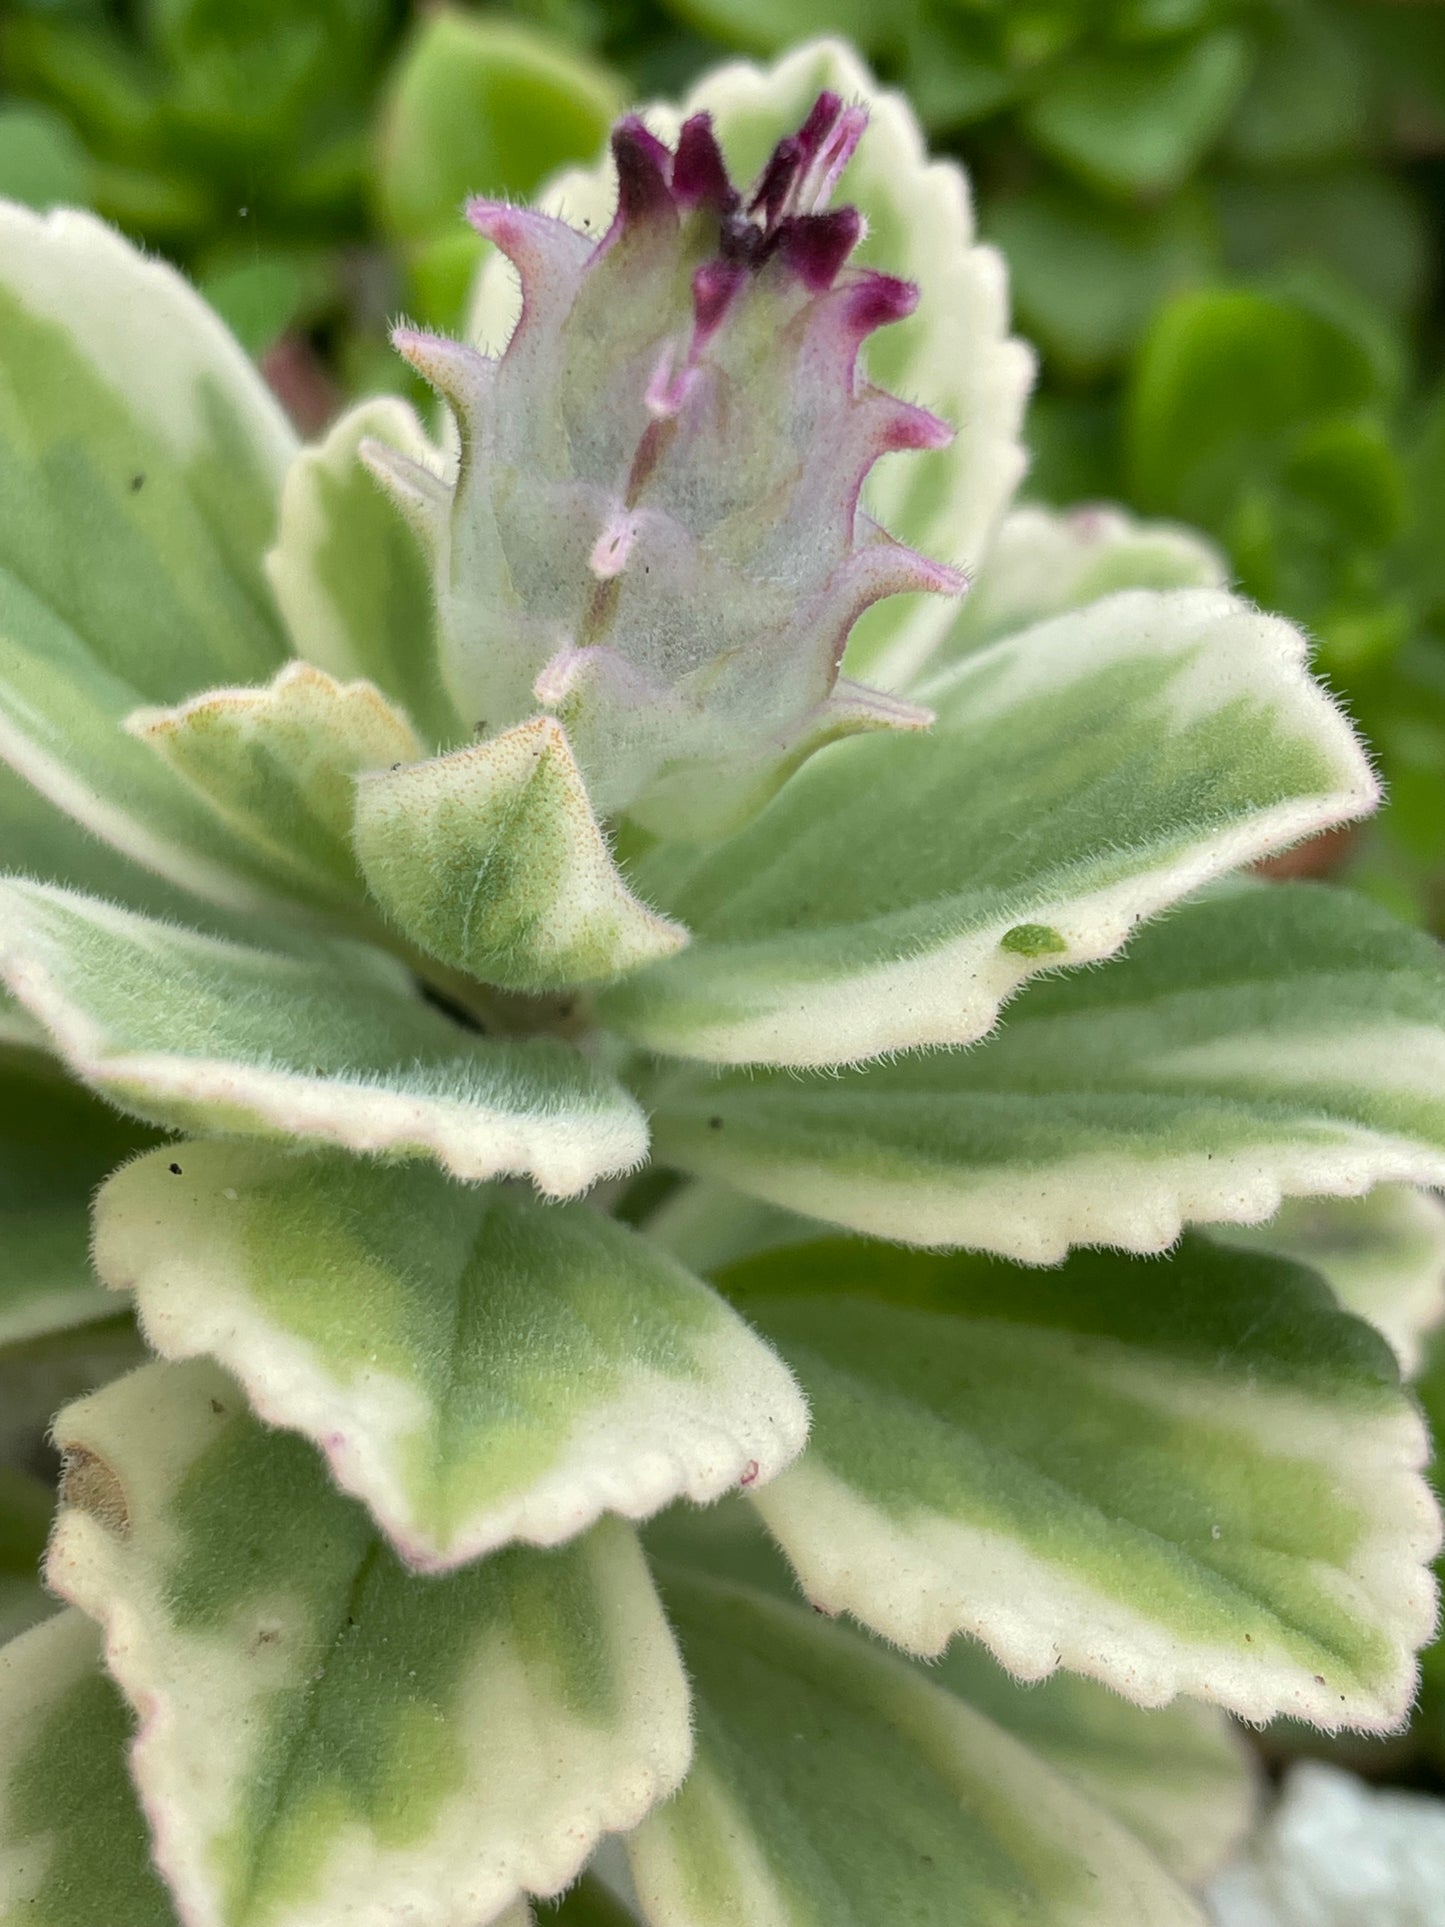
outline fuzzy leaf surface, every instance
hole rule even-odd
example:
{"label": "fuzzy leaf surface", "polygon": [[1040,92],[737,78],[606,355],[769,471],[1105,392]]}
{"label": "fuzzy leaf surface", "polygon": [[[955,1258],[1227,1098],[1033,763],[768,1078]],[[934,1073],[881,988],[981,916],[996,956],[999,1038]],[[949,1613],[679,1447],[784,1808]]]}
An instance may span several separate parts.
{"label": "fuzzy leaf surface", "polygon": [[175,1927],[176,1915],[165,1888],[150,1862],[148,1830],[126,1770],[125,1753],[134,1724],[121,1696],[102,1670],[100,1630],[80,1611],[66,1609],[0,1649],[0,1917],[32,1927],[118,1927]]}
{"label": "fuzzy leaf surface", "polygon": [[652,1050],[719,1061],[817,1065],[856,1061],[915,1045],[971,1043],[991,1029],[1006,998],[1038,971],[1100,960],[1118,950],[1138,923],[1227,870],[1371,808],[1376,785],[1349,727],[1308,675],[1300,632],[1217,591],[1125,592],[1026,631],[964,661],[919,692],[939,717],[931,735],[862,738],[812,761],[749,829],[719,847],[664,846],[634,867],[636,887],[695,933],[689,951],[613,989],[603,1004],[609,1020]]}
{"label": "fuzzy leaf surface", "polygon": [[409,721],[368,681],[341,683],[311,664],[289,663],[270,683],[258,687],[211,689],[169,709],[147,708],[132,712],[125,723],[129,733],[145,742],[232,832],[255,850],[258,861],[274,869],[285,889],[345,913],[363,892],[351,841],[357,775],[417,759],[423,749]]}
{"label": "fuzzy leaf surface", "polygon": [[1066,512],[1027,504],[1011,511],[1003,520],[984,561],[937,652],[934,668],[1041,622],[1127,589],[1221,588],[1227,575],[1220,554],[1189,529],[1168,522],[1142,521],[1110,506],[1091,505]]}
{"label": "fuzzy leaf surface", "polygon": [[335,1490],[308,1444],[258,1425],[235,1384],[208,1362],[148,1367],[61,1415],[56,1431],[68,1463],[49,1569],[51,1584],[105,1626],[107,1663],[126,1696],[145,1713],[131,1768],[155,1829],[155,1857],[184,1918],[200,1927],[284,1927],[344,1917],[351,1927],[389,1927],[410,1908],[436,1927],[481,1927],[527,1891],[551,1893],[569,1882],[603,1832],[630,1827],[682,1778],[689,1752],[685,1681],[631,1529],[610,1520],[564,1551],[510,1550],[443,1579],[414,1576],[383,1545],[363,1510]]}
{"label": "fuzzy leaf surface", "polygon": [[1061,1671],[1038,1683],[1019,1684],[972,1640],[956,1640],[928,1671],[931,1678],[1019,1739],[1133,1832],[1180,1882],[1192,1890],[1217,1871],[1243,1838],[1257,1805],[1259,1768],[1246,1742],[1221,1709],[1181,1697],[1166,1708],[1141,1709],[1090,1679]]}
{"label": "fuzzy leaf surface", "polygon": [[199,296],[171,269],[148,259],[91,216],[69,210],[42,217],[8,204],[0,212],[0,329],[6,345],[0,407],[0,753],[56,804],[131,857],[204,895],[251,908],[272,896],[265,876],[172,775],[117,725],[139,703],[174,703],[223,678],[248,683],[272,674],[288,650],[259,568],[295,439],[259,375]]}
{"label": "fuzzy leaf surface", "polygon": [[361,867],[375,899],[407,936],[428,953],[480,980],[509,989],[538,992],[604,980],[672,955],[688,941],[686,929],[652,911],[632,893],[613,860],[562,725],[543,715],[490,739],[436,759],[369,776],[359,783],[354,837]]}
{"label": "fuzzy leaf surface", "polygon": [[[1134,1833],[1180,1882],[1192,1888],[1215,1871],[1241,1840],[1255,1810],[1259,1773],[1253,1754],[1223,1711],[1183,1698],[1164,1708],[1141,1709],[1096,1682],[1065,1671],[1026,1685],[1011,1677],[976,1640],[956,1639],[938,1659],[911,1662],[918,1672],[1000,1727]],[[669,1560],[700,1568],[729,1584],[745,1584],[795,1607],[799,1602],[796,1576],[752,1505],[736,1498],[700,1514],[673,1509],[646,1528],[647,1545],[664,1574]]]}
{"label": "fuzzy leaf surface", "polygon": [[1390,1342],[1406,1375],[1413,1375],[1421,1363],[1423,1340],[1445,1313],[1445,1203],[1432,1193],[1404,1185],[1381,1185],[1362,1198],[1313,1198],[1287,1201],[1267,1224],[1256,1226],[1216,1226],[1211,1233],[1217,1240],[1276,1253],[1311,1267],[1325,1278],[1338,1299],[1350,1311],[1374,1324]]}
{"label": "fuzzy leaf surface", "polygon": [[569,1047],[549,1040],[509,1044],[476,1037],[413,996],[388,966],[354,946],[319,944],[285,953],[217,939],[149,920],[48,886],[0,881],[0,975],[23,1006],[44,1025],[72,1071],[125,1111],[169,1128],[265,1137],[319,1139],[359,1152],[430,1158],[467,1181],[525,1171],[546,1192],[566,1196],[639,1161],[646,1148],[646,1125],[632,1100]]}
{"label": "fuzzy leaf surface", "polygon": [[228,914],[126,858],[64,813],[7,764],[0,762],[0,846],[6,871],[97,895],[148,915],[179,920],[193,919],[206,928],[225,921]]}
{"label": "fuzzy leaf surface", "polygon": [[198,1142],[137,1160],[109,1182],[97,1203],[96,1262],[110,1285],[135,1290],[147,1338],[167,1358],[211,1353],[242,1380],[252,1405],[267,1421],[305,1432],[326,1453],[339,1484],[367,1504],[403,1558],[423,1570],[449,1569],[515,1539],[549,1545],[574,1537],[606,1510],[642,1518],[679,1495],[704,1503],[735,1487],[765,1483],[799,1452],[807,1431],[807,1411],[785,1367],[720,1298],[643,1238],[589,1207],[544,1205],[515,1186],[462,1187],[422,1164],[375,1167],[330,1153],[301,1159],[260,1147]]}
{"label": "fuzzy leaf surface", "polygon": [[819,1608],[852,1614],[912,1652],[936,1655],[961,1631],[982,1640],[1016,1677],[1042,1679],[1060,1665],[1098,1679],[1145,1707],[1191,1693],[1259,1721],[1284,1711],[1324,1726],[1392,1727],[1406,1715],[1415,1684],[1414,1653],[1433,1627],[1436,1601],[1428,1564],[1440,1540],[1437,1513],[1421,1474],[1429,1443],[1383,1339],[1337,1309],[1314,1275],[1276,1257],[1227,1251],[1195,1236],[1165,1260],[1078,1251],[1059,1268],[1024,1268],[969,1254],[936,1255],[839,1240],[759,1256],[726,1275],[727,1285],[796,1371],[814,1414],[809,1453],[756,1501]]}
{"label": "fuzzy leaf surface", "polygon": [[89,1205],[96,1187],[118,1163],[154,1141],[152,1134],[124,1119],[64,1078],[52,1062],[26,1052],[0,1052],[0,1347],[113,1315],[115,1307],[92,1272],[89,1254]]}
{"label": "fuzzy leaf surface", "polygon": [[1313,885],[1254,886],[1214,891],[1139,932],[1126,954],[1098,972],[1069,974],[1030,987],[987,1043],[972,1051],[921,1053],[837,1073],[659,1071],[654,1122],[659,1157],[808,1215],[905,1243],[969,1245],[1036,1263],[1052,1263],[1075,1243],[1107,1243],[1142,1252],[1167,1249],[1186,1221],[1264,1223],[1286,1195],[1355,1194],[1383,1181],[1445,1182],[1445,973],[1436,944],[1364,901]]}
{"label": "fuzzy leaf surface", "polygon": [[357,454],[362,442],[377,441],[427,468],[441,465],[411,406],[391,396],[366,400],[344,414],[318,444],[300,451],[285,476],[275,545],[266,558],[266,571],[298,654],[340,680],[369,679],[403,709],[430,745],[450,748],[465,732],[440,681],[434,635],[435,622],[429,565],[415,534],[399,516]]}
{"label": "fuzzy leaf surface", "polygon": [[695,1693],[695,1763],[680,1793],[649,1816],[627,1844],[644,1916],[655,1927],[873,1927],[895,1911],[903,1893],[917,1927],[998,1927],[1024,1920],[1037,1927],[1202,1927],[1193,1903],[1135,1838],[1019,1742],[915,1669],[844,1628],[823,1624],[806,1607],[692,1568],[666,1565],[658,1570]]}

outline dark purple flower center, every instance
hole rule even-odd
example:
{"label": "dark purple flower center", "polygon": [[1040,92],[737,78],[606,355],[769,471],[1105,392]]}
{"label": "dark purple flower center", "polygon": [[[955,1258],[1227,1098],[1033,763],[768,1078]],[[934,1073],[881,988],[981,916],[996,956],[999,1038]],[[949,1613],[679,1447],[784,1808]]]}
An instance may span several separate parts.
{"label": "dark purple flower center", "polygon": [[674,153],[633,115],[616,125],[611,141],[619,179],[619,224],[643,221],[670,205],[680,212],[711,211],[718,223],[717,256],[700,271],[698,324],[706,326],[702,308],[722,306],[741,278],[779,257],[812,292],[829,289],[861,236],[864,222],[854,207],[828,208],[831,193],[867,124],[863,108],[845,106],[837,93],[821,92],[799,131],[779,141],[751,191],[746,195],[732,183],[708,114],[700,112],[683,124]]}

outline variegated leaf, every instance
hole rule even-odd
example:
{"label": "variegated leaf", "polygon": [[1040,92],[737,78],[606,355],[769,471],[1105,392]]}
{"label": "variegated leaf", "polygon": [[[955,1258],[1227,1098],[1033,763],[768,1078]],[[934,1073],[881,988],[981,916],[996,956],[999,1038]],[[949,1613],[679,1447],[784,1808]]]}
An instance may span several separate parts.
{"label": "variegated leaf", "polygon": [[646,1148],[646,1126],[635,1104],[601,1072],[560,1041],[505,1043],[477,1037],[410,994],[386,962],[354,946],[317,944],[285,953],[226,941],[147,920],[56,888],[0,881],[0,979],[48,1032],[73,1072],[123,1109],[168,1128],[332,1142],[353,1151],[429,1157],[465,1180],[525,1172],[550,1194],[567,1195],[639,1162]]}
{"label": "variegated leaf", "polygon": [[1381,1185],[1362,1198],[1313,1198],[1288,1201],[1268,1223],[1256,1226],[1216,1226],[1215,1238],[1249,1248],[1273,1251],[1308,1265],[1324,1276],[1343,1306],[1376,1325],[1395,1349],[1403,1371],[1410,1376],[1420,1367],[1423,1339],[1445,1316],[1445,1205],[1437,1195],[1407,1185]]}
{"label": "variegated leaf", "polygon": [[631,1529],[609,1520],[563,1551],[510,1550],[443,1579],[412,1576],[381,1543],[363,1510],[334,1490],[309,1445],[254,1422],[235,1383],[207,1362],[149,1367],[62,1414],[56,1432],[68,1462],[48,1573],[53,1586],[104,1625],[109,1669],[144,1719],[131,1767],[154,1828],[156,1862],[192,1927],[295,1927],[344,1918],[350,1927],[390,1927],[409,1912],[432,1927],[482,1927],[527,1892],[552,1893],[569,1883],[602,1833],[631,1827],[681,1780],[689,1755],[685,1681]]}
{"label": "variegated leaf", "polygon": [[[1025,345],[1009,336],[1005,269],[994,248],[977,245],[967,182],[953,162],[929,161],[913,111],[899,94],[882,90],[851,48],[838,41],[819,39],[766,69],[738,62],[717,68],[703,78],[679,107],[654,103],[642,110],[649,127],[671,140],[688,114],[709,111],[734,176],[743,179],[760,169],[783,129],[800,126],[821,89],[867,106],[870,128],[842,180],[838,198],[858,206],[868,225],[858,259],[918,283],[922,294],[916,313],[870,342],[868,373],[875,382],[922,404],[960,430],[949,447],[874,470],[866,506],[894,536],[925,553],[968,568],[976,565],[1025,465],[1019,430],[1034,363]],[[848,669],[871,683],[900,684],[924,660],[949,622],[950,608],[939,596],[916,596],[865,617],[853,632]],[[610,163],[590,170],[564,173],[541,199],[543,207],[599,235],[605,230],[616,198]],[[504,341],[518,312],[515,279],[495,257],[484,265],[473,304],[470,332],[491,349]]]}
{"label": "variegated leaf", "polygon": [[116,1309],[91,1270],[88,1245],[90,1200],[98,1183],[122,1160],[155,1141],[154,1134],[124,1119],[64,1077],[53,1061],[29,1052],[0,1053],[0,1347],[113,1315]]}
{"label": "variegated leaf", "polygon": [[968,1245],[1046,1264],[1075,1243],[1111,1243],[1139,1252],[1167,1249],[1186,1221],[1264,1223],[1287,1195],[1357,1194],[1382,1181],[1445,1183],[1445,969],[1437,945],[1365,901],[1314,885],[1219,889],[1138,934],[1126,955],[1094,973],[1072,973],[1032,987],[1013,1007],[999,1032],[976,1050],[917,1054],[832,1075],[662,1069],[655,1082],[657,1156],[805,1214],[906,1243]]}
{"label": "variegated leaf", "polygon": [[1416,1682],[1415,1652],[1433,1628],[1437,1600],[1428,1564],[1439,1544],[1439,1517],[1421,1473],[1429,1440],[1383,1340],[1337,1309],[1315,1276],[1275,1256],[1228,1251],[1196,1236],[1163,1261],[1081,1251],[1057,1269],[1027,1269],[968,1254],[929,1255],[857,1241],[827,1242],[759,1256],[726,1275],[725,1284],[796,1370],[814,1414],[809,1453],[756,1501],[820,1609],[848,1612],[915,1653],[936,1654],[960,1631],[980,1638],[1017,1677],[1036,1680],[1065,1665],[1151,1707],[1190,1693],[1260,1721],[1283,1711],[1327,1727],[1393,1728],[1407,1715]]}
{"label": "variegated leaf", "polygon": [[[0,761],[0,862],[4,871],[78,890],[151,916],[189,924],[216,934],[254,940],[263,928],[266,940],[285,947],[298,940],[295,924],[268,920],[260,927],[255,913],[223,909],[131,861],[63,812],[9,766]],[[46,1051],[51,1043],[44,1029],[0,986],[0,1045]]]}
{"label": "variegated leaf", "polygon": [[368,681],[341,683],[309,663],[294,662],[260,687],[210,690],[170,709],[144,708],[126,718],[126,729],[149,746],[278,879],[284,888],[354,919],[354,905],[365,896],[351,840],[358,774],[416,761],[423,749],[409,721]]}
{"label": "variegated leaf", "polygon": [[[89,831],[73,817],[66,815],[7,764],[0,762],[0,863],[5,871],[101,896],[148,915],[180,920],[194,919],[205,928],[227,923],[228,914],[126,858]],[[236,915],[233,928],[244,928],[243,917]]]}
{"label": "variegated leaf", "polygon": [[[939,1658],[913,1662],[925,1676],[1009,1733],[1137,1836],[1176,1878],[1191,1889],[1214,1873],[1240,1843],[1255,1812],[1261,1775],[1255,1756],[1227,1715],[1215,1707],[1182,1698],[1165,1708],[1141,1709],[1092,1680],[1063,1671],[1026,1685],[1007,1674],[973,1639],[955,1639]],[[654,1561],[680,1560],[730,1584],[744,1584],[796,1605],[798,1580],[778,1547],[763,1531],[757,1509],[737,1498],[699,1514],[672,1510],[649,1527],[646,1536]]]}
{"label": "variegated leaf", "polygon": [[1111,956],[1140,923],[1211,879],[1312,832],[1369,810],[1377,787],[1348,725],[1308,675],[1302,634],[1217,591],[1125,592],[1040,625],[963,661],[920,692],[939,718],[931,735],[861,738],[808,764],[749,830],[710,850],[666,845],[633,866],[635,887],[694,932],[689,950],[606,993],[607,1019],[651,1050],[720,1061],[818,1065],[853,1062],[915,1045],[971,1043],[991,1029],[1005,1000],[1032,975]]}
{"label": "variegated leaf", "polygon": [[526,992],[560,989],[611,978],[672,955],[688,941],[686,929],[651,910],[631,892],[614,862],[561,723],[544,715],[451,755],[363,778],[356,799],[355,844],[363,873],[377,901],[408,938],[431,956],[486,983]]}
{"label": "variegated leaf", "polygon": [[267,574],[288,625],[296,653],[342,681],[363,678],[373,682],[404,710],[431,747],[449,748],[467,735],[441,683],[435,646],[433,601],[428,564],[415,536],[383,494],[358,452],[368,441],[397,452],[424,470],[439,470],[441,462],[410,405],[390,396],[363,401],[340,418],[320,443],[299,453],[286,474],[275,546],[266,559]]}
{"label": "variegated leaf", "polygon": [[687,1563],[656,1566],[693,1686],[696,1709],[696,1761],[679,1795],[650,1814],[626,1843],[644,1915],[651,1927],[876,1927],[905,1905],[916,1927],[1014,1927],[1203,1927],[1189,1896],[1129,1831],[1022,1743],[914,1667],[843,1628],[824,1624],[804,1606]]}
{"label": "variegated leaf", "polygon": [[1221,556],[1193,531],[1166,522],[1142,522],[1109,505],[1091,505],[1063,512],[1031,504],[1014,510],[1001,523],[978,573],[934,657],[934,668],[1035,624],[1126,589],[1220,588],[1227,576]]}
{"label": "variegated leaf", "polygon": [[135,1290],[147,1338],[167,1358],[211,1353],[238,1376],[263,1419],[307,1433],[326,1453],[339,1484],[366,1503],[404,1559],[420,1569],[446,1570],[515,1539],[547,1545],[574,1537],[607,1509],[640,1519],[680,1494],[703,1503],[732,1488],[764,1484],[798,1453],[807,1431],[807,1411],[786,1369],[725,1303],[647,1241],[587,1206],[545,1206],[514,1186],[462,1187],[422,1165],[375,1167],[338,1154],[304,1157],[232,1143],[192,1143],[143,1158],[112,1178],[97,1202],[95,1261],[109,1284]]}
{"label": "variegated leaf", "polygon": [[1214,1875],[1243,1840],[1255,1812],[1262,1777],[1257,1758],[1238,1728],[1219,1708],[1181,1697],[1166,1708],[1141,1709],[1093,1681],[1061,1670],[1044,1681],[1020,1685],[974,1641],[959,1639],[929,1669],[929,1675],[1019,1739],[1132,1831],[1180,1882],[1192,1890]]}
{"label": "variegated leaf", "polygon": [[676,1185],[645,1221],[648,1238],[704,1277],[757,1252],[825,1236],[830,1227],[711,1180],[699,1179]]}
{"label": "variegated leaf", "polygon": [[173,269],[148,259],[91,216],[67,210],[43,217],[9,204],[0,210],[0,324],[6,359],[0,378],[0,753],[57,805],[136,860],[201,893],[248,908],[271,901],[274,891],[245,852],[152,755],[117,726],[140,702],[172,703],[222,679],[247,682],[270,675],[287,651],[260,569],[294,439],[258,374],[211,311]]}
{"label": "variegated leaf", "polygon": [[66,1609],[0,1650],[0,1918],[22,1927],[176,1927],[177,1915],[150,1861],[148,1831],[124,1764],[133,1722],[119,1693],[100,1667],[100,1632],[81,1612]]}

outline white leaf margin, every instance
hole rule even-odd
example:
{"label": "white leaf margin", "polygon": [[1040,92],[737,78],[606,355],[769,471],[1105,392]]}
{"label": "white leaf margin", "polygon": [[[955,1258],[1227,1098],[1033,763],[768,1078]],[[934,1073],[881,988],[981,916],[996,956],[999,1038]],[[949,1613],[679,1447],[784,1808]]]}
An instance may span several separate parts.
{"label": "white leaf margin", "polygon": [[[1308,673],[1309,644],[1300,630],[1220,590],[1126,590],[1045,621],[989,646],[919,689],[939,715],[938,732],[958,734],[960,755],[966,755],[968,731],[1032,693],[1065,686],[1113,662],[1169,656],[1187,639],[1200,646],[1199,659],[1176,678],[1167,695],[1181,723],[1248,695],[1275,703],[1279,717],[1317,750],[1333,772],[1334,787],[1315,795],[1290,797],[1200,838],[1175,856],[1083,896],[1053,895],[923,951],[843,976],[765,982],[756,1007],[712,1024],[669,1011],[664,965],[657,967],[658,1002],[649,1009],[645,979],[618,992],[618,1028],[657,1052],[712,1063],[836,1067],[923,1046],[968,1046],[989,1033],[1011,995],[1039,973],[1097,963],[1116,954],[1139,925],[1208,883],[1328,828],[1367,816],[1381,800],[1379,781],[1341,708]],[[1047,925],[1064,948],[1035,959],[1005,949],[1003,939],[1022,922]],[[1011,670],[990,682],[985,699],[971,705],[967,691],[975,677],[1008,654]],[[720,944],[741,994],[746,996],[748,944]],[[693,952],[700,963],[708,951],[705,931],[696,935]],[[678,977],[692,960],[683,952]]]}
{"label": "white leaf margin", "polygon": [[[628,1173],[644,1162],[648,1147],[648,1122],[635,1100],[617,1086],[611,1110],[589,1109],[583,1132],[565,1117],[509,1112],[468,1099],[388,1090],[362,1079],[314,1078],[226,1059],[112,1048],[103,1027],[69,997],[46,966],[7,930],[0,932],[0,983],[45,1030],[55,1051],[79,1080],[113,1098],[117,1087],[163,1104],[213,1106],[230,1114],[242,1109],[277,1133],[327,1142],[362,1155],[425,1154],[466,1183],[508,1175],[528,1175],[548,1197],[574,1197],[602,1178]],[[94,899],[82,899],[90,915],[129,921],[129,913]],[[0,909],[16,884],[0,878]],[[41,886],[25,886],[68,897],[74,894]],[[198,936],[175,925],[177,935]]]}
{"label": "white leaf margin", "polygon": [[[1014,1677],[1026,1682],[1047,1678],[1061,1667],[1100,1681],[1142,1707],[1159,1707],[1190,1694],[1256,1723],[1283,1714],[1332,1731],[1394,1732],[1407,1720],[1418,1680],[1417,1654],[1438,1624],[1438,1588],[1429,1564],[1442,1545],[1441,1514],[1422,1471],[1432,1455],[1428,1427],[1413,1402],[1351,1422],[1334,1407],[1322,1414],[1306,1397],[1277,1390],[1262,1400],[1248,1384],[1231,1394],[1202,1390],[1190,1373],[1161,1368],[1148,1390],[1165,1410],[1207,1423],[1229,1422],[1239,1433],[1333,1471],[1340,1489],[1354,1492],[1369,1528],[1348,1569],[1331,1582],[1338,1597],[1394,1643],[1397,1664],[1377,1692],[1348,1690],[1286,1653],[1203,1642],[1195,1644],[1119,1600],[1100,1594],[1002,1532],[918,1510],[913,1518],[889,1518],[811,1453],[752,1501],[787,1554],[813,1604],[830,1615],[845,1612],[915,1655],[936,1656],[960,1633],[979,1639]],[[1140,1381],[1127,1374],[1121,1382],[1137,1397]]]}
{"label": "white leaf margin", "polygon": [[218,1217],[245,1179],[239,1147],[201,1141],[141,1154],[108,1178],[95,1199],[93,1246],[96,1269],[114,1292],[134,1292],[144,1337],[161,1357],[172,1360],[213,1357],[241,1381],[253,1411],[268,1424],[304,1434],[320,1448],[340,1488],[364,1503],[401,1558],[417,1572],[448,1572],[514,1542],[549,1548],[575,1539],[606,1513],[641,1522],[680,1497],[705,1506],[733,1491],[765,1485],[798,1457],[807,1440],[808,1407],[788,1367],[745,1319],[699,1280],[688,1281],[711,1298],[718,1316],[695,1354],[695,1375],[683,1378],[638,1368],[615,1399],[582,1412],[560,1439],[555,1463],[523,1490],[488,1507],[479,1506],[445,1546],[418,1528],[415,1505],[398,1468],[398,1448],[424,1411],[413,1385],[374,1368],[340,1379],[314,1345],[270,1322],[238,1281],[241,1267],[212,1236],[188,1262],[188,1246],[159,1215],[160,1200],[145,1187],[148,1177],[174,1159],[193,1180],[199,1165]]}

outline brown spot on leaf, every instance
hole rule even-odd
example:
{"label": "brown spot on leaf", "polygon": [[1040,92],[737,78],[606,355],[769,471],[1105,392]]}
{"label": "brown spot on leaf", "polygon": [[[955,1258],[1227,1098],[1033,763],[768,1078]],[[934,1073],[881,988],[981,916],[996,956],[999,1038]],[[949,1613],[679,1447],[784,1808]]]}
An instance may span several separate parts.
{"label": "brown spot on leaf", "polygon": [[120,1476],[99,1454],[81,1444],[64,1448],[59,1495],[62,1506],[88,1513],[106,1530],[124,1538],[129,1536],[132,1523],[129,1505]]}

